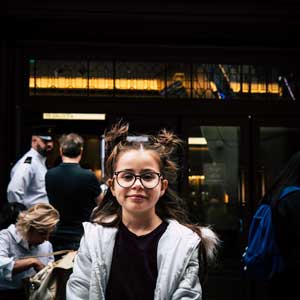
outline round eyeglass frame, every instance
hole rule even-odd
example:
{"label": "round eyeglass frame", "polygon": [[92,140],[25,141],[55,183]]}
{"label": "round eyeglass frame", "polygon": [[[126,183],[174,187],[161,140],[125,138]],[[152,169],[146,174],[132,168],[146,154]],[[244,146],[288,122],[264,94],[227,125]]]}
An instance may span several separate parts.
{"label": "round eyeglass frame", "polygon": [[[137,175],[133,173],[126,171],[123,170],[121,171],[114,172],[115,177],[116,175],[116,180],[119,186],[123,188],[131,188],[135,183],[137,179],[139,179],[141,183],[141,184],[144,188],[149,190],[152,189],[153,189],[158,186],[159,183],[162,178],[162,174],[157,172],[151,171],[152,172],[147,172],[141,175]],[[156,174],[158,177],[159,178],[156,185],[150,188],[145,186],[142,179],[142,176],[149,173],[154,174]],[[133,176],[135,177],[133,182],[132,184],[128,186],[124,186],[119,183],[118,179],[118,175],[124,172],[129,173]]]}

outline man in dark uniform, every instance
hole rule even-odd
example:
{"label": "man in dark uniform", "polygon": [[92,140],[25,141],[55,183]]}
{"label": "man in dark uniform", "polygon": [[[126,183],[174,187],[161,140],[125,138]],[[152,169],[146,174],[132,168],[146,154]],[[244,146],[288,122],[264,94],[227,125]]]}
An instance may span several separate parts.
{"label": "man in dark uniform", "polygon": [[18,202],[24,204],[28,209],[35,204],[41,202],[48,203],[48,199],[45,187],[45,175],[47,171],[46,162],[47,155],[53,148],[53,141],[48,128],[38,127],[32,130],[31,148],[21,159],[20,158],[11,170],[11,179],[8,185],[7,192],[7,198],[9,202]]}
{"label": "man in dark uniform", "polygon": [[60,213],[61,218],[56,230],[51,240],[54,250],[69,249],[77,250],[83,231],[82,222],[89,221],[90,215],[93,209],[100,200],[101,192],[100,184],[94,173],[89,170],[82,168],[79,163],[82,156],[84,142],[82,137],[74,133],[70,133],[61,137],[59,141],[60,145],[60,154],[62,158],[62,163],[56,167],[49,170],[46,174],[46,189],[50,202]]}

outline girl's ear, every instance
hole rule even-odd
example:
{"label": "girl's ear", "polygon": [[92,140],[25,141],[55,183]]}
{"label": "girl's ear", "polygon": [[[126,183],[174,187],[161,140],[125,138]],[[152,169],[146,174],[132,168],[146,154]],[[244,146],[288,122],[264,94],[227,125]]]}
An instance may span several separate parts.
{"label": "girl's ear", "polygon": [[108,185],[113,195],[114,196],[115,196],[114,185],[114,180],[112,179],[108,179],[107,181],[107,185]]}
{"label": "girl's ear", "polygon": [[163,178],[161,186],[160,197],[161,197],[163,196],[165,192],[168,187],[168,180],[164,179]]}

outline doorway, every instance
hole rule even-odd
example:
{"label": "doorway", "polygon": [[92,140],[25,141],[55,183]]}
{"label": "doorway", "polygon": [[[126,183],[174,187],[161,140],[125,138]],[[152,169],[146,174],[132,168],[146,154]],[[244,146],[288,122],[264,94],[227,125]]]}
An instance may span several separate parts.
{"label": "doorway", "polygon": [[[293,153],[299,150],[300,129],[297,125],[298,120],[282,119],[252,118],[248,116],[229,118],[224,117],[190,116],[142,115],[138,114],[125,116],[109,115],[105,122],[76,121],[55,121],[56,134],[55,138],[56,142],[61,133],[75,132],[83,136],[86,142],[86,151],[82,161],[87,167],[92,169],[99,178],[101,177],[101,137],[104,131],[121,118],[131,124],[132,131],[136,133],[155,133],[162,128],[166,128],[175,132],[187,143],[181,165],[181,174],[177,183],[177,190],[186,201],[191,219],[197,223],[211,226],[218,234],[222,242],[217,263],[211,268],[207,284],[204,288],[204,299],[209,300],[225,299],[238,300],[266,299],[265,288],[251,282],[244,277],[241,260],[246,244],[250,220],[260,199],[277,174]],[[58,156],[58,152],[53,152],[53,159]]]}

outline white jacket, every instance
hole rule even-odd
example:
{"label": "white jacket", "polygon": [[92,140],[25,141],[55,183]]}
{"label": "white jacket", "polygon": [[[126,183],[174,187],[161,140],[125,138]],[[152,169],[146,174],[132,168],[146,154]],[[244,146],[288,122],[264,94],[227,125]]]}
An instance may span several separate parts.
{"label": "white jacket", "polygon": [[[202,300],[202,290],[198,275],[199,268],[198,253],[198,248],[200,240],[199,236],[191,230],[184,226],[173,220],[168,220],[169,224],[166,230],[158,242],[157,259],[158,274],[155,291],[154,300],[165,300],[169,299],[176,300],[183,300],[185,299]],[[110,228],[99,225],[85,222],[87,223],[83,223],[85,233],[82,239],[74,264],[73,272],[67,284],[67,300],[104,300],[110,269],[117,228]],[[204,232],[211,231],[207,228]]]}

